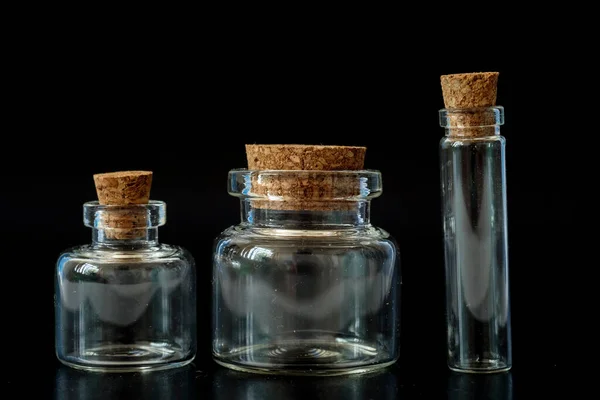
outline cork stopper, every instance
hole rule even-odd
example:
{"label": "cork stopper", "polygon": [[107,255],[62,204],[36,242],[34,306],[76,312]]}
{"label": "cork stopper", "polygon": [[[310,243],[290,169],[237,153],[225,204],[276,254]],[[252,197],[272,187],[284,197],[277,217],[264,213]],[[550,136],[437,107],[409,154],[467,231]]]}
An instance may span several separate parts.
{"label": "cork stopper", "polygon": [[[476,72],[444,75],[440,77],[444,104],[447,110],[451,134],[459,136],[479,136],[493,134],[495,119],[495,114],[489,111],[489,107],[496,106],[498,72]],[[451,129],[454,127],[462,129]]]}
{"label": "cork stopper", "polygon": [[[347,172],[362,170],[364,166],[366,147],[358,146],[310,145],[288,144],[246,144],[246,153],[249,170],[283,170],[282,174],[264,174],[258,179],[254,176],[251,182],[252,192],[258,195],[267,197],[275,193],[280,200],[276,201],[264,200],[253,200],[253,207],[276,210],[322,210],[347,209],[354,206],[346,201],[332,200],[352,197],[360,194],[360,182],[355,174]],[[333,174],[326,171],[344,171],[347,173]]]}
{"label": "cork stopper", "polygon": [[103,205],[115,205],[144,204],[148,204],[152,179],[152,172],[148,171],[120,171],[118,172],[100,173],[93,176],[99,203]]}
{"label": "cork stopper", "polygon": [[[114,172],[95,174],[93,177],[99,202],[101,205],[124,206],[149,203],[149,199],[152,180],[152,171],[119,171]],[[143,208],[129,207],[117,208],[103,215],[104,225],[108,228],[105,235],[112,239],[132,239],[144,236],[147,216]]]}
{"label": "cork stopper", "polygon": [[286,145],[282,144],[260,145],[246,145],[246,150],[248,165],[248,169],[255,170],[264,170],[268,169],[281,170],[327,170],[331,171],[342,170],[358,170],[363,169],[366,151],[366,147],[353,146],[297,145]]}
{"label": "cork stopper", "polygon": [[478,72],[476,73],[470,73],[443,75],[441,77],[441,82],[445,108],[473,108],[488,107],[496,105],[498,72]]}

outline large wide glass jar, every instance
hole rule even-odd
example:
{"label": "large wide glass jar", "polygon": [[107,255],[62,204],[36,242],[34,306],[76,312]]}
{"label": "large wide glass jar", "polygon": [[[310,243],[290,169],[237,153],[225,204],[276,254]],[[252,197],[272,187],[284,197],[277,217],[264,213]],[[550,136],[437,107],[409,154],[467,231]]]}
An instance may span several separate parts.
{"label": "large wide glass jar", "polygon": [[292,374],[322,374],[329,375],[364,372],[387,366],[395,362],[399,354],[400,271],[397,244],[388,233],[370,224],[370,201],[382,193],[381,173],[374,170],[346,171],[259,170],[237,169],[229,171],[228,184],[229,193],[241,199],[241,223],[227,229],[215,240],[213,272],[213,355],[216,362],[230,368],[253,372]]}

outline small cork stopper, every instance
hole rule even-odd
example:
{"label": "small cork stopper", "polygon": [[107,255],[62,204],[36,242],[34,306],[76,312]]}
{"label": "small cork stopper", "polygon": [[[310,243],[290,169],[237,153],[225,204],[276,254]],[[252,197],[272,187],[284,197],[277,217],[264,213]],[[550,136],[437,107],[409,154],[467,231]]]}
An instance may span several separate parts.
{"label": "small cork stopper", "polygon": [[118,172],[113,172],[97,174],[93,176],[100,205],[107,205],[148,204],[152,180],[152,172],[148,171],[120,171]]}
{"label": "small cork stopper", "polygon": [[477,72],[475,73],[470,73],[443,75],[441,77],[441,83],[444,102],[446,108],[454,109],[455,108],[473,108],[488,107],[496,105],[498,72]]}
{"label": "small cork stopper", "polygon": [[354,171],[363,169],[366,151],[366,147],[358,146],[352,146],[281,144],[246,144],[246,152],[249,170],[271,170],[304,171],[297,174],[265,175],[261,177],[260,182],[253,177],[251,184],[253,193],[266,196],[274,193],[284,201],[253,200],[253,206],[257,208],[276,210],[319,210],[324,211],[349,209],[356,206],[347,201],[332,201],[328,199],[357,196],[360,192],[360,188],[358,180],[354,174],[346,174],[342,176],[321,173],[317,171]]}
{"label": "small cork stopper", "polygon": [[[152,181],[152,171],[119,171],[113,172],[96,174],[93,176],[99,203],[105,205],[123,206],[148,203]],[[114,239],[133,239],[145,235],[146,217],[145,210],[133,208],[131,209],[124,208],[120,209],[112,210],[104,215],[104,224],[107,228],[106,233],[107,237]]]}
{"label": "small cork stopper", "polygon": [[496,105],[497,92],[498,72],[476,72],[457,74],[444,75],[440,77],[445,108],[448,110],[448,119],[450,123],[450,134],[454,136],[464,136],[469,137],[486,136],[494,133],[494,127],[495,119],[494,114],[484,110]]}
{"label": "small cork stopper", "polygon": [[359,170],[363,168],[365,159],[366,147],[356,146],[295,145],[274,144],[268,145],[252,145],[246,144],[246,150],[248,165],[248,169],[255,170],[264,170],[268,169],[281,170]]}

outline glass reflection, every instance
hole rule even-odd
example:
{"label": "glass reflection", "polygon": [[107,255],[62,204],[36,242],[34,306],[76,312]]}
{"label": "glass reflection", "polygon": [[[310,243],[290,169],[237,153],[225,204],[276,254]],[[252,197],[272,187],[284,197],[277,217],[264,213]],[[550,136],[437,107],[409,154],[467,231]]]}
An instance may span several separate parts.
{"label": "glass reflection", "polygon": [[329,399],[360,400],[369,399],[390,400],[399,398],[396,376],[389,370],[359,375],[335,376],[321,377],[273,376],[243,373],[219,367],[214,373],[212,381],[212,398],[219,400],[231,399],[242,400],[279,400],[300,399],[304,400]]}
{"label": "glass reflection", "polygon": [[56,371],[55,392],[54,399],[59,400],[132,399],[157,399],[166,400],[175,399],[179,400],[196,399],[196,367],[191,364],[184,367],[167,370],[138,373],[108,373],[86,372],[61,365]]}
{"label": "glass reflection", "polygon": [[471,374],[450,372],[448,383],[448,400],[484,399],[497,400],[513,400],[513,387],[512,376],[510,372],[486,374]]}

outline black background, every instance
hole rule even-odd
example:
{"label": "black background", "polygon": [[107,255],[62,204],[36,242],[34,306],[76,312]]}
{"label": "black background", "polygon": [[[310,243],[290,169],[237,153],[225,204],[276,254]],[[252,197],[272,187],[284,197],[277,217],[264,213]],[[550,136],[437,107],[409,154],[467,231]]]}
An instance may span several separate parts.
{"label": "black background", "polygon": [[[372,205],[372,223],[389,231],[399,241],[403,273],[401,357],[396,368],[370,382],[335,378],[313,394],[318,396],[366,392],[378,399],[385,392],[423,395],[451,393],[445,361],[444,281],[439,186],[438,144],[444,133],[437,120],[443,104],[439,79],[441,74],[484,71],[499,71],[498,104],[505,107],[506,123],[501,130],[507,141],[508,218],[514,366],[510,379],[516,393],[527,387],[553,392],[544,382],[569,382],[566,376],[572,371],[571,356],[587,349],[573,350],[574,327],[582,323],[582,293],[574,272],[584,264],[575,213],[580,210],[585,143],[574,139],[594,111],[583,98],[588,90],[584,77],[594,75],[584,26],[570,32],[540,17],[534,25],[527,18],[496,24],[479,23],[461,30],[456,15],[445,14],[409,28],[410,13],[394,19],[382,9],[378,18],[365,15],[357,19],[323,17],[292,23],[292,19],[247,20],[241,10],[213,17],[201,13],[198,19],[168,16],[147,20],[140,15],[92,22],[88,19],[45,21],[41,28],[25,34],[26,46],[11,46],[11,93],[3,139],[0,198],[4,272],[2,297],[7,313],[2,334],[15,373],[7,378],[14,388],[32,364],[40,374],[40,387],[59,396],[102,384],[115,388],[148,387],[147,381],[92,377],[60,369],[54,355],[53,267],[61,250],[91,241],[91,232],[82,222],[82,203],[96,198],[92,174],[133,168],[154,171],[152,198],[168,203],[167,225],[160,229],[160,241],[187,247],[196,258],[198,273],[198,356],[188,384],[204,396],[241,387],[237,393],[279,393],[311,389],[300,380],[232,377],[214,366],[210,358],[211,242],[223,229],[239,222],[239,201],[226,193],[227,171],[245,166],[244,143],[277,143],[366,145],[366,167],[382,171],[384,192]],[[157,384],[165,390],[170,374]]]}

